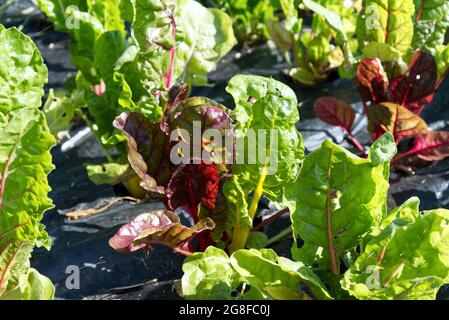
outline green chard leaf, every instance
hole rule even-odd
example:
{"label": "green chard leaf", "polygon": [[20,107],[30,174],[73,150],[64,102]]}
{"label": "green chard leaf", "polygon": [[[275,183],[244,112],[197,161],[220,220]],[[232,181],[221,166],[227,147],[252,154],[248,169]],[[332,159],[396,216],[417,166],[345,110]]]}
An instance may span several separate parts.
{"label": "green chard leaf", "polygon": [[15,28],[0,30],[0,52],[2,52],[0,59],[0,112],[6,114],[24,108],[38,108],[41,104],[41,100],[44,94],[43,86],[47,81],[48,71],[37,48],[30,38]]}
{"label": "green chard leaf", "polygon": [[[331,299],[323,284],[315,274],[301,263],[280,257],[271,249],[252,250],[239,250],[229,257],[223,250],[213,247],[208,247],[204,253],[196,253],[186,259],[183,265],[182,290],[183,296],[188,299],[269,299],[284,299],[302,300],[319,299]],[[251,289],[246,293],[236,291],[243,285]]]}
{"label": "green chard leaf", "polygon": [[219,60],[231,50],[237,42],[234,36],[232,26],[232,20],[227,14],[218,9],[212,9],[203,7],[200,3],[192,0],[182,0],[183,5],[179,9],[179,18],[177,22],[182,30],[184,37],[183,41],[177,47],[177,58],[181,63],[183,77],[182,81],[194,85],[207,85],[207,74],[215,69]]}
{"label": "green chard leaf", "polygon": [[[304,153],[304,149],[302,137],[297,130],[295,125],[299,118],[295,93],[287,86],[275,80],[256,76],[239,75],[232,78],[226,90],[233,95],[236,105],[233,116],[238,120],[236,132],[236,162],[233,167],[233,173],[237,178],[246,197],[254,190],[254,194],[248,212],[250,220],[254,219],[258,202],[261,196],[265,195],[273,200],[277,200],[280,196],[285,185],[297,178]],[[234,226],[233,240],[231,246],[231,252],[244,248],[249,234],[245,220],[244,220]]]}
{"label": "green chard leaf", "polygon": [[425,0],[414,0],[415,8],[415,25],[413,41],[413,52],[417,50],[422,50],[427,51],[435,55],[436,46],[441,45],[444,43],[446,32],[449,26],[449,17],[448,13],[449,9],[449,2],[445,0],[423,1]]}
{"label": "green chard leaf", "polygon": [[294,237],[299,237],[304,241],[304,245],[298,250],[296,243],[292,249],[293,257],[310,265],[317,264],[324,269],[328,269],[335,275],[340,274],[339,263],[340,258],[348,251],[356,247],[364,236],[370,232],[372,228],[379,224],[386,213],[386,199],[388,187],[389,167],[389,161],[397,150],[392,136],[387,134],[382,137],[371,147],[368,159],[363,159],[356,156],[327,140],[320,147],[305,158],[300,174],[296,182],[286,188],[285,196],[291,204],[297,204],[290,208]]}
{"label": "green chard leaf", "polygon": [[52,299],[54,292],[53,286],[48,278],[38,275],[45,289],[40,291],[36,272],[30,269],[29,259],[34,246],[43,246],[49,250],[51,240],[40,222],[45,211],[53,207],[52,201],[47,196],[51,189],[46,178],[52,168],[50,149],[55,144],[55,140],[49,130],[43,113],[39,110],[44,86],[47,80],[47,69],[39,52],[32,40],[14,28],[8,29],[0,30],[0,46],[6,53],[0,56],[0,114],[2,118],[0,125],[0,279],[0,299],[29,299],[33,298]]}
{"label": "green chard leaf", "polygon": [[412,44],[413,36],[413,19],[414,7],[413,0],[366,0],[357,22],[357,33],[360,47],[363,48],[369,43],[373,42],[378,43],[385,43],[393,47],[403,55],[407,53]]}
{"label": "green chard leaf", "polygon": [[418,208],[420,202],[416,199],[412,199],[392,213],[382,231],[375,236],[366,244],[364,252],[359,256],[352,267],[347,271],[341,282],[343,287],[352,295],[359,299],[435,299],[438,289],[449,280],[449,260],[448,256],[449,230],[449,210],[439,209],[424,212],[420,214]]}

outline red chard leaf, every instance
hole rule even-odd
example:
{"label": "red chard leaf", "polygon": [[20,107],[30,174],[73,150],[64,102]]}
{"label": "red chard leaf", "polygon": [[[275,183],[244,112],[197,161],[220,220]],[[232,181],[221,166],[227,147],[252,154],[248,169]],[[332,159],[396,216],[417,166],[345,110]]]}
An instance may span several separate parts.
{"label": "red chard leaf", "polygon": [[144,189],[156,194],[165,194],[164,187],[168,181],[171,174],[169,152],[170,154],[170,145],[167,136],[161,131],[158,123],[152,123],[145,117],[139,113],[129,112],[124,112],[113,123],[114,127],[124,132],[128,139],[128,159],[131,166],[142,181],[141,185]]}
{"label": "red chard leaf", "polygon": [[165,210],[157,210],[147,213],[141,214],[125,225],[121,227],[118,231],[109,241],[109,245],[115,250],[122,253],[133,252],[145,248],[150,248],[155,244],[159,244],[167,246],[171,248],[178,248],[185,249],[186,245],[194,236],[203,231],[212,229],[216,226],[211,219],[207,218],[200,221],[191,228],[182,225],[178,216],[173,212]]}
{"label": "red chard leaf", "polygon": [[378,104],[371,106],[368,116],[369,121],[368,126],[369,131],[372,133],[374,140],[377,140],[383,133],[388,132],[394,136],[396,142],[403,138],[411,137],[423,132],[427,132],[427,125],[424,120],[417,115],[405,108],[397,104],[383,102],[385,103]]}
{"label": "red chard leaf", "polygon": [[219,181],[219,172],[216,164],[213,163],[207,164],[203,162],[200,164],[188,164],[179,166],[173,174],[166,191],[168,200],[168,205],[171,210],[174,210],[185,205],[189,205],[192,208],[196,208],[200,203],[207,208],[212,209],[215,207],[215,201],[218,193]]}
{"label": "red chard leaf", "polygon": [[371,101],[377,103],[388,101],[388,87],[389,83],[387,75],[382,65],[380,60],[377,58],[364,58],[359,64],[357,68],[356,77],[357,75],[358,90],[361,97],[365,101]]}
{"label": "red chard leaf", "polygon": [[435,90],[435,86],[437,79],[437,68],[435,59],[431,54],[421,51],[416,51],[411,60],[407,72],[395,78],[392,82],[390,89],[392,97],[392,102],[399,104],[407,108],[414,113],[420,113],[424,106],[432,101]]}
{"label": "red chard leaf", "polygon": [[435,161],[443,159],[449,156],[449,132],[445,131],[430,131],[417,135],[414,140],[412,149],[408,151],[403,154],[397,156],[397,158],[402,158],[406,155],[416,154],[417,157],[426,161]]}
{"label": "red chard leaf", "polygon": [[314,105],[314,110],[316,115],[323,121],[332,125],[339,126],[349,133],[351,132],[355,117],[355,111],[350,105],[343,101],[337,99],[333,97],[322,97],[317,100]]}

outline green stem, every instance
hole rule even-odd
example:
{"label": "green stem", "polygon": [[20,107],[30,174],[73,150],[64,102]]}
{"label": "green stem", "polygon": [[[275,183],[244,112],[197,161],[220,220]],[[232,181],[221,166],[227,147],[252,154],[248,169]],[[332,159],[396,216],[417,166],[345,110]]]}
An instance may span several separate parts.
{"label": "green stem", "polygon": [[276,235],[268,240],[266,247],[268,247],[277,242],[281,240],[290,235],[291,235],[292,231],[292,227],[290,226],[281,231]]}
{"label": "green stem", "polygon": [[112,163],[115,161],[114,160],[110,155],[108,151],[104,146],[101,141],[95,133],[97,131],[94,129],[94,125],[88,118],[81,110],[77,110],[76,113],[82,119],[95,135],[95,136],[105,155],[108,161],[108,162]]}
{"label": "green stem", "polygon": [[[232,253],[237,250],[245,248],[245,246],[251,230],[242,230],[240,227],[240,223],[237,223],[234,228],[234,230],[231,244],[229,248],[231,254]],[[263,171],[259,178],[256,188],[249,208],[248,214],[253,222],[258,206],[258,204],[263,194],[263,188],[266,176],[265,167]]]}

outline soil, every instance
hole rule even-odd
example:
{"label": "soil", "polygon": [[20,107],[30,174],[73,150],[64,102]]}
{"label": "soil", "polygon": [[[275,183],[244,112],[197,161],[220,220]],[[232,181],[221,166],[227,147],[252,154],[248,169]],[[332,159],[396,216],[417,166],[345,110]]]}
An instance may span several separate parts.
{"label": "soil", "polygon": [[[56,207],[46,214],[43,222],[53,240],[52,251],[35,250],[31,264],[55,283],[57,299],[179,299],[173,288],[173,281],[180,278],[183,257],[163,247],[156,247],[152,252],[141,252],[125,255],[114,252],[108,245],[108,240],[120,226],[139,214],[152,209],[162,207],[160,203],[152,202],[135,205],[123,202],[97,215],[74,221],[66,220],[65,213],[75,210],[97,207],[118,196],[111,186],[96,186],[88,180],[84,167],[85,163],[101,163],[106,161],[94,137],[89,134],[75,146],[63,152],[60,144],[52,150],[54,164],[57,169],[50,174],[49,181],[53,190],[50,194]],[[354,151],[354,147],[346,142],[340,129],[327,125],[314,117],[312,107],[314,100],[320,96],[331,95],[351,103],[358,110],[353,133],[366,145],[370,140],[366,130],[366,122],[353,81],[337,79],[314,88],[301,87],[293,83],[283,75],[284,63],[274,49],[267,45],[261,45],[250,48],[243,48],[241,52],[233,51],[225,57],[215,72],[209,76],[213,87],[195,88],[192,94],[207,96],[232,108],[232,99],[224,90],[229,79],[234,75],[240,73],[269,76],[287,83],[296,91],[300,104],[301,120],[297,126],[305,140],[306,153],[315,150],[326,137]],[[30,1],[20,0],[10,7],[0,20],[6,27],[23,25],[23,31],[35,41],[42,53],[49,70],[49,82],[45,89],[63,87],[66,79],[74,74],[75,70],[71,63],[68,48],[69,39],[65,34],[57,33]],[[449,208],[449,158],[419,170],[414,175],[392,174],[391,195],[398,204],[413,196],[419,196],[422,210],[440,207]],[[449,130],[449,106],[449,78],[447,78],[431,105],[424,110],[423,115],[432,128]],[[80,289],[71,289],[65,284],[70,274],[68,266],[78,266],[80,274]],[[290,218],[286,215],[265,229],[269,236],[288,226]],[[291,239],[272,245],[279,254],[289,256],[292,242]],[[449,287],[442,287],[438,299],[449,299]],[[70,133],[72,137],[84,129],[81,124],[72,128]],[[274,210],[265,202],[265,208],[258,214],[267,214]]]}

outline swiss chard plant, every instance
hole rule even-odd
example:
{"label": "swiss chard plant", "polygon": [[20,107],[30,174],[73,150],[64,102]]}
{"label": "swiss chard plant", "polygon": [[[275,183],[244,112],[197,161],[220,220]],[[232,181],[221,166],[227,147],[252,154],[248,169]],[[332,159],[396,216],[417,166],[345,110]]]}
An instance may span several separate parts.
{"label": "swiss chard plant", "polygon": [[0,25],[0,91],[0,257],[0,299],[52,299],[54,295],[54,287],[50,280],[30,266],[30,258],[34,247],[50,248],[51,240],[40,222],[45,211],[53,207],[47,195],[50,190],[47,180],[47,175],[53,168],[50,150],[55,141],[47,126],[44,114],[39,109],[44,92],[43,87],[47,80],[47,69],[39,52],[33,41],[15,28],[6,29]]}
{"label": "swiss chard plant", "polygon": [[[187,97],[188,85],[175,85],[169,93],[170,99],[161,121],[154,124],[139,113],[124,113],[115,120],[114,125],[128,136],[128,159],[148,196],[161,198],[168,211],[144,214],[121,228],[110,242],[111,246],[119,251],[152,246],[151,244],[165,244],[178,251],[191,252],[196,249],[190,241],[193,236],[202,231],[198,239],[198,250],[203,251],[208,245],[216,244],[231,252],[244,248],[253,236],[253,224],[261,197],[265,196],[274,201],[282,202],[283,189],[285,185],[295,180],[299,172],[304,150],[302,138],[294,125],[299,119],[296,96],[290,88],[277,81],[263,77],[238,75],[230,80],[227,90],[234,98],[237,107],[232,111],[209,99],[201,97]],[[189,213],[195,225],[192,230],[182,226],[172,211],[181,208]],[[174,237],[173,242],[170,235],[177,234],[178,227],[187,238]],[[212,139],[206,134],[211,128],[216,132]],[[173,161],[173,156],[182,155],[182,162]],[[207,161],[202,157],[205,153],[210,155]],[[149,238],[146,230],[152,230]],[[153,215],[164,218],[153,219]]]}
{"label": "swiss chard plant", "polygon": [[181,280],[181,294],[188,299],[429,299],[434,299],[440,287],[449,280],[449,265],[447,259],[449,228],[449,211],[442,209],[419,212],[419,199],[412,198],[396,208],[387,210],[389,163],[397,150],[392,134],[386,133],[373,144],[366,159],[354,155],[330,141],[326,141],[316,150],[305,157],[299,176],[286,187],[283,197],[289,205],[295,242],[292,249],[292,259],[280,257],[271,249],[241,249],[229,254],[220,248],[210,247],[203,252],[195,253],[185,259],[183,267],[184,274]]}
{"label": "swiss chard plant", "polygon": [[269,35],[267,23],[273,19],[277,10],[279,9],[279,0],[204,0],[202,1],[205,5],[209,5],[224,10],[233,20],[233,26],[235,35],[239,42],[248,43],[269,39]]}
{"label": "swiss chard plant", "polygon": [[[282,19],[268,21],[268,28],[272,39],[291,67],[289,73],[292,78],[302,84],[312,86],[324,81],[328,78],[331,72],[340,69],[344,74],[345,70],[343,64],[345,60],[349,63],[353,63],[353,54],[357,49],[357,41],[353,38],[356,29],[357,13],[361,6],[356,2],[352,2],[349,6],[341,1],[327,0],[314,1],[308,0],[284,0],[280,2]],[[303,24],[303,17],[309,12],[313,13],[310,29]]]}
{"label": "swiss chard plant", "polygon": [[[428,161],[438,160],[448,156],[448,133],[444,131],[435,131],[429,130],[426,123],[420,116],[423,109],[430,104],[448,73],[448,47],[444,39],[449,26],[447,15],[443,14],[449,7],[449,2],[445,1],[425,2],[408,0],[398,6],[396,1],[386,1],[382,5],[376,2],[366,1],[358,21],[359,54],[355,66],[355,75],[365,114],[368,118],[368,129],[374,141],[385,132],[390,132],[398,143],[405,138],[412,139],[411,145],[400,153],[393,159],[393,163],[400,163],[412,157]],[[331,97],[322,97],[315,102],[315,111],[318,117],[329,124],[340,126],[362,154],[366,151],[352,135],[352,129],[355,113],[348,104]]]}
{"label": "swiss chard plant", "polygon": [[[102,146],[109,163],[98,166],[88,166],[88,174],[95,183],[113,183],[129,177],[126,161],[126,136],[111,125],[115,118],[123,112],[137,112],[153,122],[160,121],[168,98],[168,91],[176,82],[182,82],[197,86],[208,85],[207,74],[215,68],[218,62],[235,44],[231,20],[223,11],[203,7],[200,3],[190,0],[163,1],[125,0],[117,1],[95,0],[66,1],[38,0],[37,3],[52,21],[58,31],[70,32],[72,61],[78,71],[76,78],[70,81],[72,92],[55,98],[51,96],[45,110],[48,116],[58,127],[68,119],[66,114],[76,114],[82,118],[96,135]],[[118,150],[119,157],[110,156],[110,151],[114,148]],[[59,115],[65,115],[65,119],[57,121]],[[130,29],[125,28],[129,23]]]}

